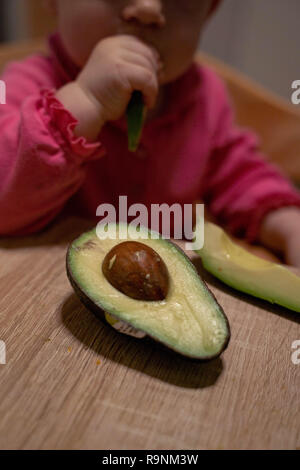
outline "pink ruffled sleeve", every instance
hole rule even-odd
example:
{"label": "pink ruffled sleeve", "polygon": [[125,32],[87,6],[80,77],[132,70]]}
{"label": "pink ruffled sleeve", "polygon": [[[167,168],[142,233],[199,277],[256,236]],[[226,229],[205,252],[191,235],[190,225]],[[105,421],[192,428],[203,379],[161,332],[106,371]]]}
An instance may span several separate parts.
{"label": "pink ruffled sleeve", "polygon": [[[71,197],[79,190],[85,180],[87,166],[89,162],[103,157],[106,152],[101,142],[89,143],[84,137],[75,137],[74,132],[77,121],[54,96],[55,84],[47,83],[52,72],[45,59],[35,57],[7,67],[4,77],[7,87],[7,104],[0,107],[0,126],[1,130],[0,141],[0,236],[15,235],[25,235],[36,232],[43,228],[57,216]],[[40,86],[43,81],[44,87]]]}
{"label": "pink ruffled sleeve", "polygon": [[73,153],[82,157],[99,156],[104,152],[104,148],[100,142],[93,143],[89,142],[83,137],[77,137],[74,135],[74,131],[79,121],[69,112],[55,96],[55,90],[44,89],[41,91],[42,101],[40,111],[46,125],[51,131],[57,142],[63,147],[68,147]]}

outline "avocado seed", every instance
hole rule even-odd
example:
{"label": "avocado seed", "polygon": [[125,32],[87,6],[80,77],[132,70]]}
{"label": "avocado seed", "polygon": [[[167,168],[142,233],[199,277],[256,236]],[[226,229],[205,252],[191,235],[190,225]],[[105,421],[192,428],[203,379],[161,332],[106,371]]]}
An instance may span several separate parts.
{"label": "avocado seed", "polygon": [[169,286],[169,275],[166,265],[157,252],[145,244],[133,241],[129,241],[120,243],[110,250],[110,251],[105,257],[102,266],[102,271],[105,277],[112,286],[129,297],[137,300],[152,301],[157,301],[165,299],[167,295]]}

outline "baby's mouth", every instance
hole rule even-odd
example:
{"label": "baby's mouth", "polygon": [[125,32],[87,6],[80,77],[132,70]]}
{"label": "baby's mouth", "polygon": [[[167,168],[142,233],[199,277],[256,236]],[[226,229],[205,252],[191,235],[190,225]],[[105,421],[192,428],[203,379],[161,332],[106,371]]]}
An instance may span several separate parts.
{"label": "baby's mouth", "polygon": [[128,29],[124,29],[117,34],[124,35],[122,34],[127,35],[134,36],[139,39],[143,41],[143,42],[151,47],[156,49],[159,53],[159,50],[157,46],[153,40],[149,38],[149,35],[147,35],[145,30],[141,28],[140,29],[136,28],[135,29],[129,28]]}
{"label": "baby's mouth", "polygon": [[132,28],[130,29],[124,29],[117,34],[122,35],[128,35],[133,36],[139,39],[145,43],[147,45],[153,49],[158,53],[160,60],[161,63],[164,64],[164,60],[159,48],[155,43],[155,42],[150,39],[148,38],[150,37],[146,37],[145,31],[141,29],[135,29],[133,32]]}

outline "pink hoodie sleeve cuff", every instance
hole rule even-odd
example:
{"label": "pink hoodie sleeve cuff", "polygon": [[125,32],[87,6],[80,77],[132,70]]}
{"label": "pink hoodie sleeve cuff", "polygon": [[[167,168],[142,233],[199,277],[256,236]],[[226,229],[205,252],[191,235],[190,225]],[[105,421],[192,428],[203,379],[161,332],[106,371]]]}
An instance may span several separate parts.
{"label": "pink hoodie sleeve cuff", "polygon": [[264,218],[269,212],[285,207],[298,207],[300,212],[300,192],[298,197],[296,193],[292,194],[275,195],[271,198],[264,201],[255,209],[254,213],[248,215],[248,224],[246,220],[245,220],[247,228],[245,234],[245,238],[248,243],[252,243],[259,242],[259,234],[262,222]]}
{"label": "pink hoodie sleeve cuff", "polygon": [[78,121],[63,105],[55,96],[55,90],[43,89],[41,93],[42,95],[42,102],[43,118],[57,141],[62,147],[68,147],[75,154],[82,157],[101,157],[105,152],[103,145],[99,142],[92,143],[87,141],[87,139],[83,137],[78,137],[74,135],[74,130],[78,123]]}

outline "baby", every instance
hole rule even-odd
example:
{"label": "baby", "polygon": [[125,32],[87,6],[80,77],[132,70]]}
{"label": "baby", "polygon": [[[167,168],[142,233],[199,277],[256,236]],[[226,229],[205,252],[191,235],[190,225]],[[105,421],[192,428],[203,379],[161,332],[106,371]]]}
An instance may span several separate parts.
{"label": "baby", "polygon": [[[235,127],[229,101],[223,83],[208,67],[197,65],[193,60],[204,25],[221,0],[48,0],[49,7],[57,14],[57,32],[49,40],[50,52],[48,56],[36,55],[8,66],[2,77],[7,86],[7,104],[0,107],[1,134],[0,139],[0,235],[25,235],[42,229],[62,211],[94,217],[100,203],[118,204],[119,195],[127,195],[129,204],[138,202],[150,207],[152,203],[185,204],[201,199],[215,219],[233,234],[243,237],[250,242],[258,242],[283,255],[286,262],[300,267],[300,194],[275,166],[267,162],[258,150],[255,136]],[[140,90],[149,110],[138,152],[128,152],[125,112],[134,90]]]}

